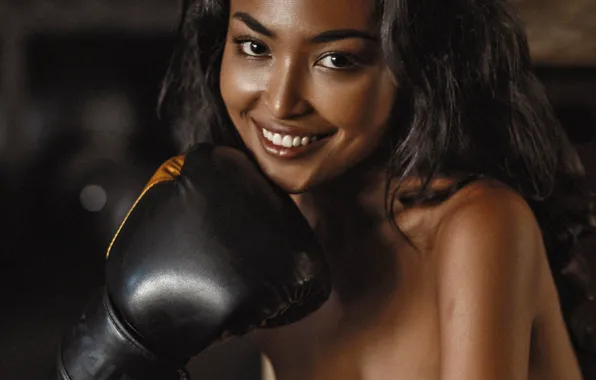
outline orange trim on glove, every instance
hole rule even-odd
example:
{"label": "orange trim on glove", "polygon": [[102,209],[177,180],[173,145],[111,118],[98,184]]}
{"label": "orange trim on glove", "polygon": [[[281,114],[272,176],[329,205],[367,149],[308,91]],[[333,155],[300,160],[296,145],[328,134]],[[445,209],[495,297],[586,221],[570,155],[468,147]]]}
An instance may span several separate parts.
{"label": "orange trim on glove", "polygon": [[133,205],[128,212],[111,241],[106,254],[106,259],[108,258],[112,247],[121,230],[129,216],[145,193],[151,189],[155,185],[163,182],[175,180],[180,175],[184,162],[185,156],[177,156],[170,159],[161,165],[151,178]]}

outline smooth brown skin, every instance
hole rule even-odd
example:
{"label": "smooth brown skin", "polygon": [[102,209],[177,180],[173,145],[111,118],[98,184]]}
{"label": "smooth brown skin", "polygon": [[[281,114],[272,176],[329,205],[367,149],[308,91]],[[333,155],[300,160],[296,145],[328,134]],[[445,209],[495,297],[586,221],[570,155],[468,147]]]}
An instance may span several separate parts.
{"label": "smooth brown skin", "polygon": [[[538,225],[526,202],[512,190],[495,181],[481,180],[469,185],[438,206],[399,209],[396,221],[414,245],[407,243],[385,217],[382,169],[360,164],[375,149],[385,126],[397,86],[379,54],[376,40],[350,38],[315,44],[309,40],[325,31],[351,29],[373,34],[372,0],[231,0],[230,26],[222,64],[221,93],[234,124],[266,174],[291,194],[310,222],[325,249],[332,270],[334,290],[328,302],[310,317],[284,328],[257,331],[253,336],[272,363],[277,380],[358,380],[363,379],[444,380],[580,380],[579,371],[560,312],[560,308]],[[271,157],[261,148],[256,130],[250,124],[251,118],[274,121],[309,131],[334,130],[337,134],[314,154],[290,162]],[[325,54],[329,53],[358,55],[364,63],[351,70],[339,70]],[[251,29],[236,12],[247,14],[273,33],[271,37]],[[434,180],[432,187],[448,186],[452,178]],[[257,45],[253,45],[235,40],[249,36]],[[417,179],[411,179],[405,187],[417,186]]]}

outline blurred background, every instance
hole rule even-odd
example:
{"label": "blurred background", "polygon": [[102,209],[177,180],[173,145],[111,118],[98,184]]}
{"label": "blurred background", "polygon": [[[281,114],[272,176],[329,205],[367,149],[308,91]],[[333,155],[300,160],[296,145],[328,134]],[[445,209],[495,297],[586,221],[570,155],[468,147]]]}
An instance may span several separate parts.
{"label": "blurred background", "polygon": [[[75,320],[90,293],[102,284],[104,252],[124,215],[152,173],[162,161],[176,153],[170,128],[156,117],[156,100],[171,51],[180,3],[175,0],[0,0],[0,374],[0,380],[44,379],[52,366],[61,332]],[[543,81],[559,116],[580,153],[592,187],[596,191],[596,0],[516,0],[515,4],[526,23],[537,73]],[[197,380],[255,379],[259,378],[258,357],[248,344],[240,341],[212,351],[191,364]]]}

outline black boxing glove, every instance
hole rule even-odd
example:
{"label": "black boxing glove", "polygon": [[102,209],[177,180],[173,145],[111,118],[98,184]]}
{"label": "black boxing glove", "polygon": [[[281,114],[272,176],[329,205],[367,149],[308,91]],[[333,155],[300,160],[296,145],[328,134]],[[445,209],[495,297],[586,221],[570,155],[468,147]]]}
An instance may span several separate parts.
{"label": "black boxing glove", "polygon": [[160,167],[128,214],[108,250],[105,290],[89,306],[77,323],[64,337],[60,350],[56,380],[116,380],[123,374],[139,380],[164,380],[185,378],[183,368],[190,358],[225,336],[245,334],[255,328],[279,326],[297,321],[320,307],[330,294],[329,272],[322,251],[306,221],[289,196],[269,182],[254,163],[242,153],[233,149],[202,144],[197,146],[186,155],[172,159]]}

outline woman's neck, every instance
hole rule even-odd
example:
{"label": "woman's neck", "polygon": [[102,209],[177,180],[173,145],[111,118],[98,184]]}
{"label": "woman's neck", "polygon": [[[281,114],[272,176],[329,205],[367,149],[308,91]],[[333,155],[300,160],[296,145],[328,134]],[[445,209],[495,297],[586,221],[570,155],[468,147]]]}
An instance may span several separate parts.
{"label": "woman's neck", "polygon": [[376,220],[385,216],[384,204],[386,175],[384,169],[377,167],[369,167],[352,170],[332,180],[316,186],[304,193],[291,195],[293,199],[314,228],[324,220],[333,220],[338,221],[346,215],[352,219],[356,217]]}
{"label": "woman's neck", "polygon": [[[371,165],[356,168],[332,180],[317,186],[302,194],[293,195],[292,197],[310,221],[319,220],[324,216],[329,216],[336,220],[343,215],[357,216],[376,221],[387,218],[387,196],[397,191],[395,200],[392,205],[395,215],[406,207],[400,202],[400,197],[414,194],[424,186],[424,180],[418,176],[409,176],[400,182],[398,178],[391,178],[387,188],[388,174],[386,169],[378,165]],[[453,177],[438,175],[429,182],[427,189],[431,191],[441,192],[449,189],[466,177],[462,175]]]}

